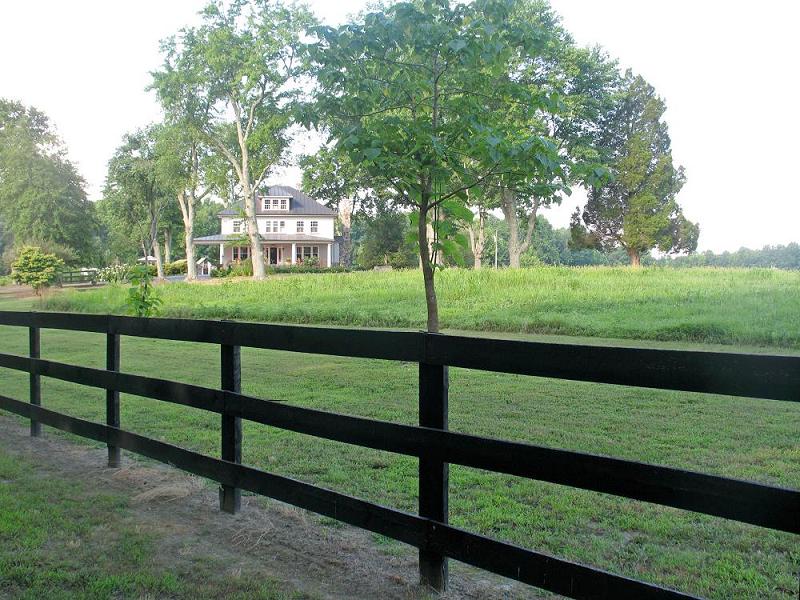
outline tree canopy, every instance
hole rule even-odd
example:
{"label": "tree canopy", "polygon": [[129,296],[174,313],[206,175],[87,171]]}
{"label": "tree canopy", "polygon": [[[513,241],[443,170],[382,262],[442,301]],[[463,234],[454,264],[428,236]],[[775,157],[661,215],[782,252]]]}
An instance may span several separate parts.
{"label": "tree canopy", "polygon": [[699,233],[698,225],[687,220],[675,197],[685,183],[684,169],[674,165],[667,125],[662,118],[667,106],[649,83],[628,71],[611,109],[599,122],[598,147],[603,152],[614,177],[608,183],[590,191],[585,209],[572,215],[573,242],[579,246],[595,246],[606,250],[621,247],[628,253],[632,265],[637,266],[643,253],[654,248],[666,253],[692,252],[696,249]]}
{"label": "tree canopy", "polygon": [[85,183],[75,167],[67,158],[66,148],[53,129],[48,117],[36,109],[11,100],[0,99],[0,218],[6,243],[12,241],[17,248],[27,244],[62,248],[60,254],[70,262],[87,264],[94,261],[97,251],[98,229],[93,206],[88,200],[84,189]]}

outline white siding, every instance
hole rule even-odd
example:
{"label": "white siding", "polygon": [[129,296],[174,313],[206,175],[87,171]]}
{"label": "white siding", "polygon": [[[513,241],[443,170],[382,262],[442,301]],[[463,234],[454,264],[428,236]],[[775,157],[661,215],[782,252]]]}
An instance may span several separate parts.
{"label": "white siding", "polygon": [[[266,233],[266,225],[267,221],[285,221],[285,229],[281,233],[292,235],[297,234],[297,221],[304,221],[303,234],[315,236],[329,240],[334,237],[334,218],[331,216],[299,216],[257,215],[257,222],[260,233]],[[229,217],[222,217],[220,234],[233,234],[233,221],[239,221],[242,219]],[[318,231],[314,233],[311,232],[311,221],[318,221]],[[244,227],[240,230],[244,233]]]}

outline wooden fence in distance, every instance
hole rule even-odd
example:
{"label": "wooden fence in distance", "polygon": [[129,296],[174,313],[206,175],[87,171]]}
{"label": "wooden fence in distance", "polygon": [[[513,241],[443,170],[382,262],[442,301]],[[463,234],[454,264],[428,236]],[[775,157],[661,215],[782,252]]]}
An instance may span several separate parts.
{"label": "wooden fence in distance", "polygon": [[[118,466],[120,448],[146,456],[220,483],[221,510],[237,512],[241,489],[261,494],[418,547],[422,582],[440,591],[446,586],[448,557],[571,598],[691,598],[687,594],[483,536],[448,524],[448,464],[455,464],[590,490],[735,520],[800,535],[800,491],[646,463],[448,431],[448,366],[593,382],[800,402],[800,357],[561,344],[475,338],[417,332],[361,330],[184,319],[148,319],[118,316],[20,312],[0,312],[0,324],[29,328],[30,356],[0,354],[0,366],[30,373],[29,403],[0,395],[0,408],[31,419],[31,435],[39,435],[42,424],[108,444],[109,466]],[[419,362],[419,427],[303,408],[241,394],[240,353],[241,346],[307,353]],[[242,419],[340,442],[417,457],[419,461],[419,515],[397,510],[241,464]],[[221,415],[221,460],[121,429],[119,393],[127,393],[211,411]],[[221,347],[219,390],[120,372],[120,340],[121,335],[217,344]],[[107,340],[107,369],[90,368],[40,359],[40,330],[46,328],[104,333]],[[41,404],[40,378],[44,376],[107,390],[107,423],[99,424],[46,409]]]}

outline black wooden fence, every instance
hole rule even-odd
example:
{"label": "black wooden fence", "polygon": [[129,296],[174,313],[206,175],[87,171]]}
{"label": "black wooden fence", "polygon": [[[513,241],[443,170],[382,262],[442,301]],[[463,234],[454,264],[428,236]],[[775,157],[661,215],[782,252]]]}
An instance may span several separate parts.
{"label": "black wooden fence", "polygon": [[[31,419],[31,435],[38,435],[43,424],[108,444],[110,467],[119,465],[119,449],[126,449],[220,483],[221,510],[236,512],[242,488],[402,541],[419,548],[421,581],[441,591],[447,584],[447,557],[556,593],[575,598],[690,598],[686,594],[465,531],[448,524],[448,467],[451,463],[595,491],[722,517],[781,531],[800,533],[800,491],[622,459],[456,433],[447,430],[448,366],[584,381],[800,402],[800,357],[542,343],[464,337],[416,332],[357,330],[212,321],[50,313],[0,312],[0,324],[30,328],[30,357],[0,354],[0,366],[30,373],[30,403],[0,396],[0,408]],[[419,427],[292,406],[243,395],[240,390],[240,346],[308,353],[419,362]],[[241,418],[327,439],[419,458],[419,515],[396,510],[241,464]],[[221,460],[120,429],[119,395],[123,392],[211,411],[221,414]],[[221,348],[221,386],[213,389],[120,372],[120,335],[220,344]],[[40,331],[43,327],[107,334],[107,369],[101,370],[40,359]],[[44,376],[107,390],[107,420],[105,426],[41,407],[40,379]]]}
{"label": "black wooden fence", "polygon": [[84,269],[80,270],[64,270],[59,272],[57,282],[61,286],[66,285],[91,283],[92,285],[96,285],[99,275],[99,271],[96,269]]}

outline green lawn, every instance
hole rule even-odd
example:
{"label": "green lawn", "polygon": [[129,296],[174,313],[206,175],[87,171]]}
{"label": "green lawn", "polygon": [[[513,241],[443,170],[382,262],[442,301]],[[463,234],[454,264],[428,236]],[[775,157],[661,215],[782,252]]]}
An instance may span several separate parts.
{"label": "green lawn", "polygon": [[[800,272],[761,269],[575,268],[545,267],[519,270],[470,270],[448,269],[436,274],[442,327],[450,329],[513,332],[652,340],[671,340],[800,348]],[[227,281],[219,285],[172,284],[162,287],[164,316],[247,319],[260,321],[390,327],[424,327],[425,311],[420,272],[412,271],[383,273],[369,272],[272,276],[267,282]],[[108,287],[96,290],[55,294],[41,306],[47,310],[125,313],[126,289],[121,287]]]}
{"label": "green lawn", "polygon": [[[450,413],[453,430],[653,462],[800,488],[800,404],[590,384],[453,369],[451,376]],[[451,520],[455,524],[533,548],[714,598],[795,598],[800,557],[797,537],[694,513],[454,466],[451,473]],[[405,423],[416,423],[417,365],[250,349],[243,349],[243,392],[311,407]],[[245,422],[243,454],[245,463],[399,508],[416,510],[416,460],[324,440]],[[122,366],[125,371],[211,386],[218,385],[219,348],[205,344],[122,338]],[[219,416],[133,396],[122,396],[123,427],[218,456]],[[103,368],[104,339],[97,334],[43,331],[42,352],[44,358]],[[70,414],[103,421],[104,409],[103,391],[45,379],[43,383],[43,404]],[[4,352],[26,353],[27,333],[22,328],[0,327],[0,345]],[[26,399],[27,375],[0,369],[5,395]],[[263,285],[288,286],[294,280],[288,278]],[[24,308],[20,302],[0,307]]]}

